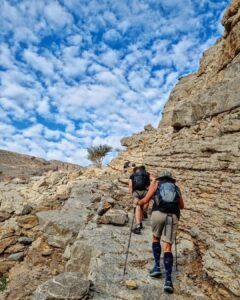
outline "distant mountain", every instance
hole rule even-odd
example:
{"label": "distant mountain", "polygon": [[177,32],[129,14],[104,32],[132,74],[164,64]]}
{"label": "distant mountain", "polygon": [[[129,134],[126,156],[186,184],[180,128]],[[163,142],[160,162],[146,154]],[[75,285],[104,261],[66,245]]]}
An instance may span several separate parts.
{"label": "distant mountain", "polygon": [[36,175],[40,175],[44,172],[50,170],[80,170],[84,168],[76,164],[69,163],[56,160],[52,160],[48,161],[44,159],[33,156],[20,154],[18,153],[2,150],[0,150],[0,179],[6,178],[21,177],[27,177]]}

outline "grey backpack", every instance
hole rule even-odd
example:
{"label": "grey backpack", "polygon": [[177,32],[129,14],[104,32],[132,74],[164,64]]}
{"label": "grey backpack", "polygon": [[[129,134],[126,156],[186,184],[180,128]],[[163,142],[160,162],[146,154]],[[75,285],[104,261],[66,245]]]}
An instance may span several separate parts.
{"label": "grey backpack", "polygon": [[162,201],[166,203],[173,204],[177,204],[178,202],[179,196],[176,185],[174,183],[170,182],[165,182],[163,183],[159,183],[156,195],[159,201]]}

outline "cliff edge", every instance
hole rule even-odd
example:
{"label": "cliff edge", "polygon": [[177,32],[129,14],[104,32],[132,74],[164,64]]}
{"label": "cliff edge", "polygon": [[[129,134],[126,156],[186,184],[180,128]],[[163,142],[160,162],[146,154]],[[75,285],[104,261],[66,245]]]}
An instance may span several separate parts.
{"label": "cliff edge", "polygon": [[[165,106],[162,119],[157,130],[147,125],[144,131],[131,137],[122,139],[122,143],[127,149],[111,162],[110,167],[116,170],[122,169],[124,161],[129,160],[138,164],[144,164],[149,170],[157,175],[165,167],[173,172],[183,191],[186,207],[181,220],[179,239],[184,239],[193,243],[199,259],[199,273],[204,272],[205,276],[217,286],[216,297],[233,299],[240,296],[240,257],[238,252],[240,237],[239,213],[240,209],[239,195],[240,177],[240,56],[240,1],[234,0],[225,13],[222,22],[225,28],[224,36],[217,41],[215,45],[204,53],[197,73],[181,78],[171,94],[169,100]],[[196,258],[188,262],[192,264]]]}

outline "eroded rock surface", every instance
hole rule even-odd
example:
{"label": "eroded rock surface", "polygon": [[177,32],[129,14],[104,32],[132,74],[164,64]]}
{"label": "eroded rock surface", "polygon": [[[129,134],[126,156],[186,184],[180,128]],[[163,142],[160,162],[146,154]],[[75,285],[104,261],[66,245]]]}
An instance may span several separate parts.
{"label": "eroded rock surface", "polygon": [[[7,288],[0,295],[0,300],[85,299],[101,300],[105,299],[148,300],[169,299],[168,295],[163,294],[163,279],[153,280],[148,276],[148,271],[152,266],[150,219],[145,220],[142,236],[133,235],[130,248],[127,269],[127,275],[123,276],[123,272],[132,215],[132,198],[128,193],[128,185],[129,174],[122,174],[123,165],[126,160],[140,164],[145,164],[150,172],[156,175],[164,168],[171,170],[181,187],[187,208],[183,211],[177,240],[178,252],[178,272],[173,273],[175,292],[171,298],[177,300],[238,299],[240,295],[240,258],[239,254],[240,228],[239,221],[240,151],[240,71],[239,40],[240,32],[240,2],[234,0],[224,16],[223,21],[225,28],[224,37],[204,54],[198,72],[181,79],[171,94],[159,126],[156,130],[150,125],[145,126],[144,132],[122,140],[122,144],[127,147],[108,167],[101,169],[92,167],[83,170],[55,162],[60,168],[48,169],[48,162],[23,156],[17,164],[17,155],[3,152],[1,168],[6,174],[1,177],[0,188],[0,273],[8,279]],[[26,167],[29,160],[33,162],[29,171]],[[10,174],[6,172],[11,161]]]}
{"label": "eroded rock surface", "polygon": [[218,299],[234,299],[240,296],[240,257],[238,252],[240,237],[240,207],[239,196],[240,174],[240,55],[240,2],[234,0],[224,15],[223,22],[225,29],[224,37],[217,41],[216,45],[204,53],[198,73],[181,78],[172,92],[164,110],[163,117],[158,128],[150,131],[146,129],[141,133],[122,140],[122,144],[128,149],[111,162],[111,168],[121,171],[124,162],[128,160],[137,164],[143,164],[156,176],[163,169],[170,169],[176,178],[182,190],[186,203],[186,207],[180,225],[181,232],[189,241],[193,242],[195,250],[198,254],[198,263],[201,270],[213,284],[215,283],[218,288],[213,298]]}
{"label": "eroded rock surface", "polygon": [[88,299],[90,288],[90,281],[82,279],[82,274],[77,272],[69,272],[67,273],[63,273],[49,280],[45,283],[38,287],[34,295],[33,300],[48,300],[52,299],[57,300],[81,300]]}

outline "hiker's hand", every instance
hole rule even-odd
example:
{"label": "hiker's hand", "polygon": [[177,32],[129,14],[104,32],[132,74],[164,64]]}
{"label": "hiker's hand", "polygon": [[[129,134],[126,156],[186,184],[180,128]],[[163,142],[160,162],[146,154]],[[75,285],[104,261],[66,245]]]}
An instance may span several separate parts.
{"label": "hiker's hand", "polygon": [[133,204],[134,202],[134,206],[135,208],[138,204],[138,200],[136,199],[135,198]]}

